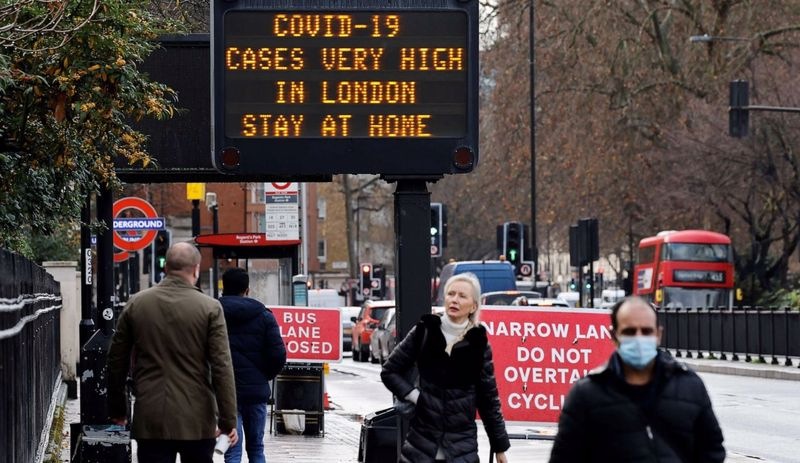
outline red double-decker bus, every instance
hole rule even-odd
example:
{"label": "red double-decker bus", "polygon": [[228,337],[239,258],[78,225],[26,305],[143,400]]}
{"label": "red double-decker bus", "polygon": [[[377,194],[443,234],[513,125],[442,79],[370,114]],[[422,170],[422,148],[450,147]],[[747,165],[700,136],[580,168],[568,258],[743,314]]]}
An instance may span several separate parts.
{"label": "red double-decker bus", "polygon": [[734,277],[733,254],[730,238],[723,234],[703,230],[662,231],[655,236],[642,239],[639,244],[637,264],[634,273],[634,294],[639,295],[662,307],[683,308],[732,307],[734,291]]}

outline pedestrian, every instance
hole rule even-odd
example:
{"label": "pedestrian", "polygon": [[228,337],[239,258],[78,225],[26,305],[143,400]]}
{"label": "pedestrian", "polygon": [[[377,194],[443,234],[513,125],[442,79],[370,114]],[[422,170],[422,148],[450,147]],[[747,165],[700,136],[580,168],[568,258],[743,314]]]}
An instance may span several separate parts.
{"label": "pedestrian", "polygon": [[[223,274],[223,293],[220,299],[225,315],[234,369],[238,412],[237,423],[238,434],[244,438],[244,443],[250,463],[265,463],[263,438],[267,420],[267,407],[270,394],[270,381],[276,377],[283,368],[286,361],[286,351],[275,316],[260,301],[249,297],[249,276],[246,270],[241,268],[231,268]],[[242,445],[241,441],[230,447],[225,454],[225,463],[240,463],[242,455]]]}
{"label": "pedestrian", "polygon": [[418,322],[387,359],[381,373],[382,382],[399,399],[398,410],[410,410],[410,426],[401,449],[401,462],[412,463],[440,462],[457,463],[479,462],[477,440],[476,409],[479,413],[491,445],[491,451],[496,453],[498,463],[507,463],[505,452],[510,446],[501,409],[494,373],[491,350],[484,327],[478,323],[480,284],[473,274],[463,273],[449,278],[444,289],[445,313],[441,315],[425,314]]}
{"label": "pedestrian", "polygon": [[216,436],[221,432],[228,435],[232,444],[237,443],[235,386],[224,316],[219,302],[203,294],[195,285],[199,277],[201,257],[199,251],[190,243],[177,243],[168,249],[166,257],[166,277],[158,285],[133,295],[119,318],[108,355],[108,385],[109,413],[113,424],[127,425],[127,409],[126,380],[131,370],[135,400],[131,435],[138,443],[138,461],[150,463],[174,462],[177,453],[183,462],[211,463]]}
{"label": "pedestrian", "polygon": [[664,329],[657,325],[656,309],[644,299],[634,296],[619,300],[611,309],[611,335],[617,347],[607,364],[593,371],[573,385],[567,397],[559,420],[558,431],[551,452],[550,463],[611,462],[693,462],[712,463],[725,461],[723,437],[705,386],[699,376],[665,352],[657,349]]}

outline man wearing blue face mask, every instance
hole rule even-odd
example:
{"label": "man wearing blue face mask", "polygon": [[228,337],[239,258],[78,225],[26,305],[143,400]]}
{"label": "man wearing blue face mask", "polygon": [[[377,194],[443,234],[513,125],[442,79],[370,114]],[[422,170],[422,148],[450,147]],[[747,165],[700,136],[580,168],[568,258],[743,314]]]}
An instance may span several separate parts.
{"label": "man wearing blue face mask", "polygon": [[657,462],[662,463],[695,462],[723,462],[725,458],[722,433],[701,379],[685,365],[674,360],[668,353],[658,350],[663,328],[657,325],[657,313],[651,304],[638,297],[628,297],[616,303],[611,311],[612,335],[617,349],[605,365],[591,372],[572,387],[564,404],[550,459],[550,463],[611,462]]}

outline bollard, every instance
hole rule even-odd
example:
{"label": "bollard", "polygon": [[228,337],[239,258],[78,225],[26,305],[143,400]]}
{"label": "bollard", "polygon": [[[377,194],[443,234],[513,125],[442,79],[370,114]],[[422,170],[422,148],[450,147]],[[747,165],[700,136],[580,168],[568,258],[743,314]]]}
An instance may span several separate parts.
{"label": "bollard", "polygon": [[669,348],[669,344],[668,339],[671,334],[669,327],[669,308],[665,308],[661,309],[661,313],[656,312],[660,317],[663,322],[664,330],[667,334],[664,338],[663,343],[664,344],[663,349],[668,353],[670,353]]}
{"label": "bollard", "polygon": [[778,365],[779,362],[776,356],[775,325],[775,314],[776,308],[771,306],[770,310],[770,314],[771,346],[771,350],[772,358],[770,363],[773,365]]}
{"label": "bollard", "polygon": [[707,316],[708,340],[707,350],[709,359],[714,359],[714,355],[712,352],[713,348],[712,331],[712,308],[707,308]]}
{"label": "bollard", "polygon": [[752,358],[750,354],[749,343],[749,323],[747,310],[747,306],[742,307],[744,311],[745,329],[745,362],[751,362]]}
{"label": "bollard", "polygon": [[696,314],[697,334],[697,353],[696,358],[700,359],[704,358],[704,354],[702,352],[702,346],[701,339],[702,341],[701,328],[701,320],[702,322],[701,313],[701,309],[699,306],[696,310]]}
{"label": "bollard", "polygon": [[720,321],[720,360],[727,360],[727,357],[725,353],[725,335],[724,337],[725,325],[724,308],[720,306],[718,309]]}
{"label": "bollard", "polygon": [[681,343],[680,328],[681,330],[680,315],[680,308],[675,308],[676,319],[676,323],[677,327],[676,331],[677,335],[676,348],[676,352],[675,357],[678,358],[683,357],[680,349]]}
{"label": "bollard", "polygon": [[738,361],[739,359],[737,352],[736,345],[737,338],[736,335],[736,330],[737,312],[731,310],[732,330],[732,352],[731,361]]}
{"label": "bollard", "polygon": [[766,363],[765,358],[764,360],[763,354],[761,328],[761,307],[756,307],[757,332],[758,348],[758,361],[762,363]]}
{"label": "bollard", "polygon": [[786,358],[784,364],[786,366],[792,366],[792,361],[790,357],[789,346],[789,330],[790,316],[789,318],[790,310],[788,307],[785,307],[785,314],[784,312],[785,320],[785,354]]}
{"label": "bollard", "polygon": [[691,333],[690,335],[691,327],[691,308],[686,308],[686,318],[685,316],[686,321],[685,326],[686,324],[686,347],[685,358],[693,358],[693,355],[691,351]]}

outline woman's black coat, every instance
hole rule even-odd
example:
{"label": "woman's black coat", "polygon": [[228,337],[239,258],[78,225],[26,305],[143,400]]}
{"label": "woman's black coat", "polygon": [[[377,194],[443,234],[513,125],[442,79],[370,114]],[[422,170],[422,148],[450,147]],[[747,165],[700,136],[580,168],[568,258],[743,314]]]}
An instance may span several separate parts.
{"label": "woman's black coat", "polygon": [[445,351],[445,338],[441,331],[441,317],[434,315],[424,315],[417,324],[391,354],[383,368],[381,378],[388,389],[401,400],[415,387],[412,378],[414,367],[418,368],[420,393],[410,425],[409,432],[401,451],[401,461],[419,463],[434,461],[437,449],[441,446],[449,463],[467,463],[478,462],[477,443],[476,410],[479,412],[494,452],[505,452],[510,446],[501,410],[492,361],[492,355],[484,327],[478,326],[469,330],[461,341],[454,345],[449,356]]}

